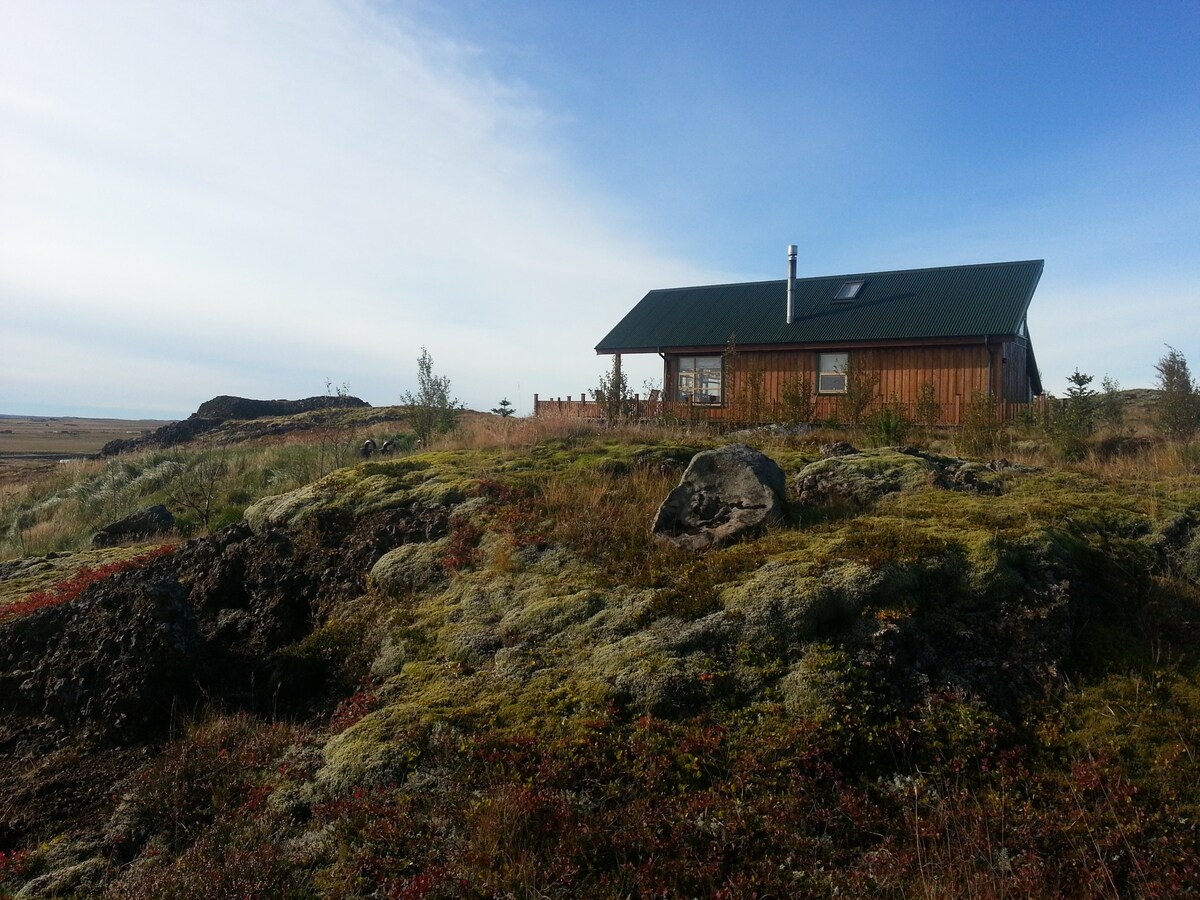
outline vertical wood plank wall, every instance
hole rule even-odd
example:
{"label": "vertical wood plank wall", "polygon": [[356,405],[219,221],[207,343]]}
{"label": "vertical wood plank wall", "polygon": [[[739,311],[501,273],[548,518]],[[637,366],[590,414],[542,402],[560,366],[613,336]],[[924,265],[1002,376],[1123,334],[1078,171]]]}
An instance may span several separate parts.
{"label": "vertical wood plank wall", "polygon": [[1002,394],[1004,401],[1012,403],[1026,403],[1030,401],[1027,373],[1027,341],[1019,338],[1004,343],[1002,362],[1004,376]]}
{"label": "vertical wood plank wall", "polygon": [[[974,392],[988,392],[988,353],[982,345],[964,346],[931,345],[918,347],[859,349],[849,351],[851,367],[879,375],[877,395],[882,402],[895,399],[904,404],[915,405],[923,384],[929,382],[934,386],[935,398],[941,407],[943,422],[954,423],[958,421],[960,408],[970,401]],[[735,397],[745,392],[749,373],[755,368],[762,372],[763,394],[772,400],[780,399],[786,379],[798,376],[809,381],[817,404],[816,415],[818,419],[836,416],[837,395],[818,395],[816,391],[819,351],[783,350],[739,353],[726,363],[727,394],[731,389]],[[998,388],[1000,380],[1000,345],[993,346],[993,389]]]}
{"label": "vertical wood plank wall", "polygon": [[[955,345],[937,344],[897,347],[853,348],[826,351],[850,353],[850,365],[879,376],[875,403],[897,400],[916,418],[916,403],[925,382],[933,385],[942,424],[960,424],[963,410],[977,392],[995,397],[1002,405],[1001,414],[1009,418],[1015,411],[1011,405],[1030,402],[1027,373],[1028,353],[1025,339],[1009,337],[1007,341]],[[763,421],[782,421],[784,384],[791,378],[804,378],[810,385],[814,402],[813,421],[837,420],[842,395],[818,395],[816,389],[820,350],[743,350],[724,356],[723,404],[711,406],[678,403],[676,392],[679,354],[666,356],[660,414],[700,420],[747,420],[748,394],[755,377],[761,373],[759,417]],[[575,404],[559,401],[539,401],[546,414],[593,415],[584,403]],[[722,355],[710,352],[693,355]]]}

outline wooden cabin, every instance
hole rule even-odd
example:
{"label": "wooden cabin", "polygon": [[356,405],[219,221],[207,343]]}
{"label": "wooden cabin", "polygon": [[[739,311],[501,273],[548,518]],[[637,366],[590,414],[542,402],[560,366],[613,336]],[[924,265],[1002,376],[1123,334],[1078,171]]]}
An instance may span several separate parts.
{"label": "wooden cabin", "polygon": [[[845,421],[854,395],[868,390],[875,406],[885,403],[899,405],[914,420],[926,419],[931,409],[938,424],[960,424],[965,407],[976,397],[990,398],[1006,419],[1043,392],[1027,327],[1027,312],[1044,267],[1041,260],[794,278],[794,251],[791,247],[789,277],[783,280],[650,290],[595,347],[597,354],[658,354],[663,360],[663,395],[650,403],[639,398],[634,413],[741,423],[797,420],[798,408],[809,421]],[[581,403],[534,399],[537,414],[601,415],[597,405],[581,396]]]}

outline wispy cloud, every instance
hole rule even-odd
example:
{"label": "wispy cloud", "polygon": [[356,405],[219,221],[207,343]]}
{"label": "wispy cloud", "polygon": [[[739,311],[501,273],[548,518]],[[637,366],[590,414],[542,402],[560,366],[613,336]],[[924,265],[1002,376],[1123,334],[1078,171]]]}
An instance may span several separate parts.
{"label": "wispy cloud", "polygon": [[153,395],[163,412],[185,413],[213,393],[318,394],[327,376],[376,403],[389,403],[414,380],[416,354],[424,343],[466,401],[486,408],[502,396],[589,387],[602,367],[589,349],[647,287],[711,277],[654,252],[651,241],[617,224],[622,216],[551,152],[552,130],[533,96],[494,77],[476,49],[430,33],[392,9],[351,1],[164,3],[4,4],[0,32],[0,295],[6,321],[4,355],[0,404],[8,411],[136,404]]}

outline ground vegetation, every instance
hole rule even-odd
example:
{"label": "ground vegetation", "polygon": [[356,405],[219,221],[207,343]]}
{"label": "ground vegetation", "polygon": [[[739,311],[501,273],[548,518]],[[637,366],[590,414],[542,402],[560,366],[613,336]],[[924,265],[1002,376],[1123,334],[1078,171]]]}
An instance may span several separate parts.
{"label": "ground vegetation", "polygon": [[[1200,667],[1200,477],[1190,459],[1153,432],[1139,400],[1117,436],[1098,426],[1078,459],[1064,463],[1041,425],[997,423],[976,455],[954,433],[922,428],[913,445],[854,449],[840,431],[738,436],[773,458],[787,476],[788,514],[755,538],[697,554],[654,539],[649,524],[690,458],[729,439],[701,429],[474,416],[415,452],[360,460],[306,481],[298,438],[230,445],[207,530],[197,519],[192,538],[84,550],[94,516],[169,495],[180,458],[155,449],[63,467],[0,509],[10,539],[0,577],[0,895],[127,898],[216,896],[367,897],[789,896],[1176,897],[1200,882]],[[36,529],[54,521],[63,530],[57,550],[34,550]]]}

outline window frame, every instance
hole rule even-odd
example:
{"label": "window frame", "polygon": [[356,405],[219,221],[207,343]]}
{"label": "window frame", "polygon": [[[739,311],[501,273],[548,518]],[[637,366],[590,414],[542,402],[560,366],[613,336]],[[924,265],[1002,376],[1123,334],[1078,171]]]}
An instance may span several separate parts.
{"label": "window frame", "polygon": [[[675,356],[674,392],[677,402],[685,402],[695,406],[719,407],[724,405],[724,357],[718,354],[690,354]],[[702,386],[712,387],[711,379],[714,369],[716,373],[716,391],[701,392],[701,384],[697,377],[697,372],[707,372],[709,381]],[[684,391],[684,374],[691,374],[691,390]],[[704,367],[698,365],[701,360],[709,362]],[[685,362],[690,362],[690,368],[685,368]]]}
{"label": "window frame", "polygon": [[[833,351],[829,352],[818,352],[817,357],[817,395],[843,395],[848,392],[848,388],[846,372],[849,365],[849,351]],[[841,388],[830,388],[825,386],[825,378],[840,379]]]}

